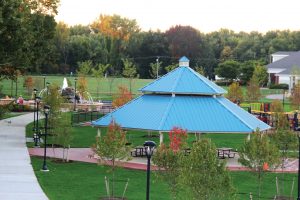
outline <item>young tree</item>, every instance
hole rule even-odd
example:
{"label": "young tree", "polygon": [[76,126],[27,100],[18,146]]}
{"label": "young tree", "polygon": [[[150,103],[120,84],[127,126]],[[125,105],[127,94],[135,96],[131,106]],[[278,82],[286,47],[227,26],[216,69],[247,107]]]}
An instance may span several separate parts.
{"label": "young tree", "polygon": [[242,89],[239,85],[239,83],[235,82],[234,82],[229,86],[228,90],[227,97],[230,101],[235,102],[239,102],[237,101],[242,102],[243,100],[243,93]]}
{"label": "young tree", "polygon": [[267,171],[266,166],[271,167],[269,168],[277,167],[280,162],[279,156],[280,154],[278,149],[276,145],[273,144],[270,140],[268,136],[262,133],[258,130],[256,130],[256,132],[252,134],[250,140],[245,140],[245,142],[241,149],[239,151],[239,155],[240,157],[238,161],[243,165],[251,169],[253,172],[257,174],[258,182],[258,196],[260,199],[261,193],[261,184],[264,172],[266,169]]}
{"label": "young tree", "polygon": [[131,100],[133,98],[131,92],[129,92],[127,88],[122,86],[120,86],[118,87],[119,91],[118,93],[114,98],[114,99],[112,103],[112,106],[115,108],[119,107],[125,104]]}
{"label": "young tree", "polygon": [[124,77],[129,78],[129,90],[131,94],[132,91],[132,84],[133,78],[137,77],[137,74],[136,67],[134,63],[127,59],[122,59],[124,65],[123,74]]}
{"label": "young tree", "polygon": [[150,74],[151,78],[156,79],[154,78],[158,78],[161,73],[161,68],[162,62],[160,61],[161,62],[150,63]]}
{"label": "young tree", "polygon": [[129,146],[126,146],[127,141],[126,138],[126,134],[116,122],[112,121],[109,125],[105,136],[96,138],[96,143],[92,148],[95,153],[99,156],[101,162],[107,163],[111,164],[112,168],[112,198],[114,195],[114,186],[116,165],[116,161],[121,160],[129,160],[130,158],[129,153],[130,151]]}
{"label": "young tree", "polygon": [[[59,90],[59,86],[54,84],[52,84],[49,86],[49,90],[43,97],[43,101],[45,105],[49,105],[51,109],[50,108],[49,119],[49,127],[55,127],[59,120],[60,120],[59,116],[61,115],[61,105],[63,102],[64,101]],[[49,133],[54,133],[54,129],[50,129]]]}
{"label": "young tree", "polygon": [[71,142],[73,138],[71,128],[72,128],[71,123],[71,115],[68,115],[60,113],[58,117],[59,119],[60,120],[56,120],[55,126],[53,128],[53,132],[55,133],[55,137],[54,139],[55,143],[61,145],[63,149],[63,154],[62,158],[63,162],[68,162],[68,152],[70,145]]}
{"label": "young tree", "polygon": [[263,66],[255,66],[253,74],[253,77],[257,77],[256,78],[260,87],[262,87],[267,84],[268,80],[268,74],[267,69]]}
{"label": "young tree", "polygon": [[194,143],[191,152],[188,156],[184,156],[181,161],[182,169],[180,176],[183,186],[187,187],[188,194],[192,194],[192,199],[205,199],[209,200],[216,199],[232,199],[234,194],[234,190],[231,179],[228,172],[225,167],[225,163],[219,160],[216,155],[216,149],[215,145],[211,143],[209,139],[203,139]]}
{"label": "young tree", "polygon": [[87,81],[85,77],[84,76],[80,76],[78,79],[78,83],[77,90],[81,97],[88,98],[86,97],[87,85]]}
{"label": "young tree", "polygon": [[183,155],[183,151],[182,151],[186,145],[187,135],[186,131],[180,128],[175,127],[170,131],[169,135],[170,141],[170,145],[168,146],[164,144],[161,144],[158,148],[156,152],[153,156],[153,163],[158,166],[159,169],[157,173],[160,178],[161,178],[168,184],[171,191],[172,197],[174,199],[176,199],[179,191],[180,191],[179,181],[179,177],[181,169],[180,160]]}
{"label": "young tree", "polygon": [[282,169],[284,166],[284,161],[287,159],[289,150],[294,150],[297,148],[298,142],[297,134],[294,132],[287,129],[281,128],[279,129],[277,129],[275,133],[271,135],[271,138],[275,143],[278,149],[281,150],[282,164]]}
{"label": "young tree", "polygon": [[[169,72],[173,70],[178,67],[178,64],[176,63],[174,64],[172,64],[165,67],[165,69],[168,73]],[[151,68],[152,68],[152,67],[151,66]]]}
{"label": "young tree", "polygon": [[247,86],[246,97],[248,101],[253,102],[258,101],[261,96],[259,84],[258,85],[258,80],[256,76],[253,76],[249,82]]}
{"label": "young tree", "polygon": [[78,68],[77,72],[79,76],[83,76],[84,77],[88,75],[91,71],[91,70],[93,67],[92,61],[90,60],[82,62],[78,62]]}
{"label": "young tree", "polygon": [[30,76],[26,77],[24,80],[24,85],[23,83],[24,87],[28,90],[27,91],[28,96],[31,92],[32,94],[34,82],[32,77]]}
{"label": "young tree", "polygon": [[292,106],[292,108],[298,110],[300,107],[300,84],[296,84],[293,88],[291,94],[290,99]]}
{"label": "young tree", "polygon": [[110,66],[110,64],[99,64],[98,63],[97,68],[93,68],[92,70],[92,74],[96,77],[97,81],[97,96],[99,99],[99,86],[101,78],[103,78],[105,73],[108,69]]}
{"label": "young tree", "polygon": [[289,123],[287,117],[284,113],[282,102],[278,100],[273,100],[271,104],[271,109],[269,110],[273,113],[271,114],[273,123],[273,125],[271,125],[277,129],[288,129],[289,127]]}

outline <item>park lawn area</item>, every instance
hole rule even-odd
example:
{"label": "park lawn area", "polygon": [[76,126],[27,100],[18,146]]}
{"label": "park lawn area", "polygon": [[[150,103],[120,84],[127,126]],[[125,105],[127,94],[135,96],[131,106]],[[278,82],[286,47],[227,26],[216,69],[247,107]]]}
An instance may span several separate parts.
{"label": "park lawn area", "polygon": [[7,112],[7,114],[6,112],[2,118],[3,119],[7,119],[12,117],[16,117],[24,114],[25,113],[15,112]]}
{"label": "park lawn area", "polygon": [[[94,77],[86,77],[88,90],[86,90],[90,93],[94,100],[112,100],[112,94],[118,92],[118,86],[126,86],[129,90],[129,85],[130,81],[126,78],[115,78],[111,77],[99,79],[99,88],[98,85],[98,80]],[[46,76],[45,82],[49,82],[51,84],[57,84],[58,86],[62,86],[64,77],[68,78],[72,84],[71,87],[74,87],[75,84],[74,79],[76,77],[62,76]],[[133,79],[132,84],[132,94],[141,94],[138,90],[146,85],[152,81],[152,79]],[[14,82],[13,85],[13,89],[11,92],[11,80],[4,80],[0,82],[0,85],[3,85],[2,93],[15,96],[16,90]],[[31,94],[28,94],[27,90],[23,86],[24,81],[24,77],[19,77],[18,82],[17,95],[23,95],[26,99],[31,98]],[[38,82],[37,90],[43,89],[44,80],[43,76],[32,76],[34,81]]]}
{"label": "park lawn area", "polygon": [[[47,164],[50,171],[46,173],[41,172],[42,160],[41,158],[32,157],[31,159],[34,170],[39,182],[45,193],[46,193],[50,200],[72,200],[76,199],[85,200],[96,200],[102,196],[106,196],[106,192],[104,178],[105,176],[110,177],[109,174],[110,167],[104,166],[99,166],[96,164],[77,162],[69,163],[65,164],[52,162],[48,161]],[[123,181],[129,179],[128,189],[127,187],[126,197],[131,200],[138,200],[145,199],[146,189],[145,185],[146,183],[146,175],[145,171],[131,170],[120,168],[116,170],[116,179]],[[151,186],[151,199],[170,199],[167,185],[160,181],[156,181],[152,173]],[[125,182],[117,182],[115,188],[115,194],[121,197],[124,189]],[[153,192],[158,191],[160,192]]]}
{"label": "park lawn area", "polygon": [[[89,126],[72,126],[73,139],[71,143],[71,148],[86,148],[90,147],[95,144],[97,133],[97,128]],[[239,149],[243,144],[247,134],[218,133],[213,133],[211,134],[201,134],[200,138],[210,138],[217,147],[229,147],[235,149]],[[128,130],[126,136],[127,134],[127,139],[130,144],[131,142],[132,147],[143,145],[146,140],[151,140],[159,144],[159,136],[157,132],[152,132],[137,130]],[[31,123],[26,126],[26,137],[32,137],[33,131],[32,132],[33,123]],[[197,140],[194,134],[188,134],[188,146],[192,146],[193,141]],[[169,138],[168,133],[164,133],[164,143],[169,144]],[[102,136],[106,134],[107,128],[100,128]],[[32,147],[34,143],[28,143],[28,146]],[[51,137],[48,142],[51,144]],[[43,120],[39,120],[42,122],[43,124]]]}
{"label": "park lawn area", "polygon": [[[105,196],[106,193],[104,179],[105,176],[109,177],[109,173],[110,167],[104,166],[99,166],[96,164],[77,162],[67,163],[58,163],[48,160],[47,164],[50,171],[46,173],[40,171],[42,164],[42,158],[31,157],[31,159],[34,171],[42,188],[49,198],[51,200],[71,200],[75,199],[86,200],[90,200],[97,199],[101,196]],[[132,170],[120,168],[116,172],[116,179],[124,181],[129,177],[129,183],[125,197],[131,200],[136,200],[145,199],[146,177],[146,171]],[[280,181],[280,189],[284,189],[284,194],[290,194],[290,190],[292,185],[292,179],[295,178],[295,182],[293,196],[296,197],[297,179],[297,174],[288,174],[266,173],[263,180],[261,199],[273,199],[276,192],[276,175],[279,179],[283,178],[286,180],[283,185]],[[252,192],[254,199],[257,199],[257,177],[250,172],[229,172],[232,178],[233,184],[236,189],[237,197],[240,200],[249,199],[249,193]],[[151,191],[150,195],[151,199],[170,200],[170,193],[166,184],[152,172],[151,179]],[[116,195],[122,195],[125,183],[123,182],[116,182]]]}

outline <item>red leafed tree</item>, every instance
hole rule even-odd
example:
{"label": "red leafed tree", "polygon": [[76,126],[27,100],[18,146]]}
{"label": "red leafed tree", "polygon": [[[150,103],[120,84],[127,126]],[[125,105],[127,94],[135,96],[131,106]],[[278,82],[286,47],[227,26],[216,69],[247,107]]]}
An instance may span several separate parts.
{"label": "red leafed tree", "polygon": [[173,129],[169,132],[170,144],[170,148],[175,152],[179,150],[186,144],[187,134],[186,130],[184,130],[178,127],[173,127]]}
{"label": "red leafed tree", "polygon": [[119,92],[118,93],[114,98],[113,103],[112,101],[112,106],[115,108],[119,107],[125,104],[130,101],[133,97],[132,98],[132,93],[130,92],[129,91],[126,87],[122,86],[119,86],[118,88]]}

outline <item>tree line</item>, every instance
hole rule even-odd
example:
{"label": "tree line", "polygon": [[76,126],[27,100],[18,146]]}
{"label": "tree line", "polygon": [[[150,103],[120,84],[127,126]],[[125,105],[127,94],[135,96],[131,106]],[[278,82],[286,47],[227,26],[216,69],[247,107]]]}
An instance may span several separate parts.
{"label": "tree line", "polygon": [[211,78],[215,76],[215,68],[227,61],[235,61],[241,70],[245,70],[242,74],[246,75],[247,70],[244,66],[255,63],[263,65],[269,62],[269,55],[277,51],[296,51],[300,49],[300,31],[279,30],[269,31],[264,34],[254,31],[249,33],[243,32],[237,33],[231,30],[225,29],[208,33],[204,33],[190,26],[175,25],[163,32],[159,30],[142,31],[135,20],[122,17],[118,15],[101,15],[90,24],[86,26],[81,25],[69,26],[62,22],[55,22],[54,17],[57,13],[58,0],[8,0],[0,2],[1,15],[0,26],[0,62],[2,78],[13,73],[9,69],[17,69],[22,72],[33,74],[66,74],[75,73],[82,62],[91,62],[91,66],[96,69],[100,65],[110,65],[104,73],[110,76],[122,76],[125,66],[124,62],[130,62],[136,70],[136,74],[141,78],[153,78],[164,74],[175,67],[180,57],[184,55],[190,59],[190,66],[195,69],[201,69],[202,73]]}

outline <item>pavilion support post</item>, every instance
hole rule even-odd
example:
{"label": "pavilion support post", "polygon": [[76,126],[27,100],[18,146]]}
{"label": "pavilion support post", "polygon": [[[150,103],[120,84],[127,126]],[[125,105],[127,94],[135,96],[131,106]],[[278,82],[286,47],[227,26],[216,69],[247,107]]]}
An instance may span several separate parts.
{"label": "pavilion support post", "polygon": [[160,130],[159,132],[160,140],[160,144],[164,143],[163,142],[163,134]]}
{"label": "pavilion support post", "polygon": [[101,136],[101,131],[99,127],[97,130],[97,137],[100,138]]}

